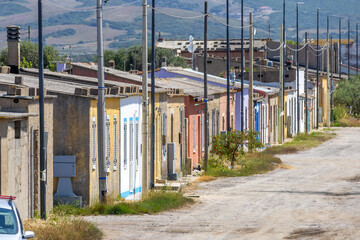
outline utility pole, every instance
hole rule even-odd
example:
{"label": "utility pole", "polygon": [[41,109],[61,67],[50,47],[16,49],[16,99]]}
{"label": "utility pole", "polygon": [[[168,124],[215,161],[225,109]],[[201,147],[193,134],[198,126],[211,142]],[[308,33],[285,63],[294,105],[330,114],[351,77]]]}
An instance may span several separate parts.
{"label": "utility pole", "polygon": [[309,46],[307,43],[308,43],[308,34],[309,33],[305,32],[305,44],[307,44],[306,46],[305,49],[305,115],[304,113],[305,119],[305,129],[306,135],[309,131],[308,122],[308,64],[309,61],[308,56],[308,52]]}
{"label": "utility pole", "polygon": [[348,57],[348,80],[350,77],[350,18],[348,18],[348,55],[347,53]]}
{"label": "utility pole", "polygon": [[280,34],[280,58],[279,75],[280,95],[280,101],[279,106],[280,104],[279,120],[279,124],[280,124],[279,128],[280,136],[279,143],[283,143],[284,139],[284,121],[285,117],[284,104],[284,85],[283,83],[284,79],[283,77],[284,73],[284,69],[282,65],[283,63],[284,65],[284,38],[283,33],[284,33],[283,29],[283,25],[281,23]]}
{"label": "utility pole", "polygon": [[148,30],[147,29],[147,0],[143,0],[143,13],[142,46],[142,196],[146,195],[148,188],[148,157],[149,135],[148,137],[149,132],[148,119],[149,121],[148,87],[148,61],[147,34]]}
{"label": "utility pole", "polygon": [[334,73],[333,64],[333,58],[334,60],[333,51],[333,40],[331,36],[330,38],[330,63],[331,75],[330,98],[330,107],[331,111],[330,116],[331,121],[333,121],[333,98],[332,100],[333,92],[333,71]]}
{"label": "utility pole", "polygon": [[241,120],[241,130],[243,133],[244,129],[244,67],[246,60],[245,62],[244,51],[244,0],[241,0]]}
{"label": "utility pole", "polygon": [[356,25],[356,75],[358,75],[359,65],[359,59],[358,61],[359,57],[358,44],[358,39],[359,41],[358,36],[358,22]]}
{"label": "utility pole", "polygon": [[300,89],[299,88],[300,84],[299,83],[300,79],[299,74],[299,4],[301,3],[297,2],[296,5],[296,38],[297,52],[296,57],[297,55],[297,82],[296,80],[297,86],[296,85],[297,91],[297,131],[295,132],[299,133],[300,131],[300,108],[299,93]]}
{"label": "utility pole", "polygon": [[[205,8],[204,15],[205,13],[204,20],[204,124],[205,122],[204,137],[205,142],[204,144],[205,148],[204,157],[204,165],[205,171],[207,171],[208,161],[208,144],[209,140],[208,115],[208,96],[207,75],[207,28],[208,14],[207,16],[208,10],[208,3],[206,0],[204,3],[204,10]],[[228,71],[227,76],[229,76],[229,72]]]}
{"label": "utility pole", "polygon": [[104,71],[104,67],[103,34],[103,21],[102,0],[97,0],[97,7],[96,11],[97,17],[97,48],[98,70],[98,103],[97,107],[98,127],[98,151],[99,185],[99,202],[104,203],[106,199],[107,188],[106,179],[106,170],[105,163],[106,155],[105,151],[106,147],[105,140],[105,94]]}
{"label": "utility pole", "polygon": [[42,0],[38,0],[38,24],[39,32],[38,30],[39,46],[39,100],[40,122],[40,194],[41,218],[46,220],[46,205],[47,177],[46,154],[45,137],[44,104],[44,72],[43,49],[43,36],[42,13]]}
{"label": "utility pole", "polygon": [[249,98],[248,108],[249,114],[249,131],[253,131],[253,84],[253,77],[254,73],[253,66],[254,44],[254,36],[253,19],[253,15],[254,14],[250,13],[250,21],[249,38],[250,36],[249,43],[250,43],[249,50],[249,92],[248,90]]}
{"label": "utility pole", "polygon": [[318,7],[317,12],[317,70],[316,87],[316,129],[318,129],[319,125],[319,71],[320,65],[319,67],[320,62],[319,57],[320,56],[319,51],[319,11],[320,9]]}
{"label": "utility pole", "polygon": [[151,54],[152,58],[151,71],[151,137],[150,158],[150,189],[154,188],[155,175],[154,171],[155,157],[155,0],[152,0],[152,35],[151,33],[152,40],[151,44],[152,50]]}
{"label": "utility pole", "polygon": [[271,37],[271,24],[269,20],[268,25],[268,38],[270,41]]}
{"label": "utility pole", "polygon": [[341,80],[342,77],[340,76],[342,75],[341,68],[341,45],[342,45],[341,42],[342,41],[341,36],[341,17],[339,17],[339,79]]}
{"label": "utility pole", "polygon": [[[229,25],[229,0],[227,0],[226,3],[226,18],[227,24],[226,29],[227,47],[227,71],[226,75],[227,79],[227,120],[226,118],[227,129],[228,133],[231,129],[230,128],[231,124],[230,126],[230,48]],[[242,71],[241,74],[242,75],[243,75]]]}
{"label": "utility pole", "polygon": [[[283,103],[283,109],[285,106],[285,83],[286,77],[285,79],[286,61],[287,56],[286,51],[286,2],[287,1],[283,0],[283,26],[282,30],[283,36],[283,43],[284,45],[282,49],[283,51],[283,60],[279,62],[281,62],[283,70],[282,71],[282,76],[283,80],[282,82],[283,96],[283,100],[282,105]],[[285,117],[284,115],[283,124],[283,141],[285,136],[284,131]],[[283,110],[284,112],[284,109]],[[285,115],[285,112],[284,113]]]}
{"label": "utility pole", "polygon": [[327,66],[326,65],[327,71],[327,110],[326,108],[327,113],[327,117],[326,122],[327,120],[327,126],[330,127],[331,127],[331,123],[330,116],[331,112],[330,107],[330,93],[331,89],[330,84],[330,54],[329,37],[329,29],[328,27],[327,36],[327,50],[326,48],[327,53],[326,58],[327,56],[327,62],[326,60]]}
{"label": "utility pole", "polygon": [[28,25],[28,41],[30,44],[31,40],[31,27],[32,26]]}

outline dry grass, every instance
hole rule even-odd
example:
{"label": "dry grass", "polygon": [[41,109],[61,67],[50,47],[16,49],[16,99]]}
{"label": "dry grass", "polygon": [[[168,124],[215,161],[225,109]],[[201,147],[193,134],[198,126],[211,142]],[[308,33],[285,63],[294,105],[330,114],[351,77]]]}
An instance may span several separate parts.
{"label": "dry grass", "polygon": [[339,120],[339,124],[343,127],[360,127],[360,120],[353,117],[350,117],[346,118]]}
{"label": "dry grass", "polygon": [[280,164],[279,163],[278,168],[282,169],[291,170],[296,168],[290,165],[284,164]]}
{"label": "dry grass", "polygon": [[47,221],[39,220],[40,219],[35,220],[29,219],[24,222],[24,229],[35,232],[35,240],[71,240],[76,239],[99,240],[103,238],[103,234],[95,225],[80,218],[71,217],[59,217],[51,216]]}
{"label": "dry grass", "polygon": [[199,182],[208,182],[216,180],[217,178],[212,176],[204,175],[199,177],[194,181]]}

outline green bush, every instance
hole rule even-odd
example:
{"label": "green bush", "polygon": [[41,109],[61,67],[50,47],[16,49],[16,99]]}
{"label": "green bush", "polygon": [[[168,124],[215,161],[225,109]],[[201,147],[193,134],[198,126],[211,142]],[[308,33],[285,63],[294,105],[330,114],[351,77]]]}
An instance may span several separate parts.
{"label": "green bush", "polygon": [[[334,93],[334,102],[337,107],[335,114],[340,114],[344,115],[345,114],[345,110],[340,107],[342,106],[346,108],[348,113],[352,115],[353,117],[357,117],[360,113],[360,77],[358,76],[351,76],[350,79],[344,79],[340,81]],[[340,119],[345,116],[338,116],[337,115],[338,119]]]}
{"label": "green bush", "polygon": [[211,153],[217,155],[220,159],[224,159],[230,161],[231,161],[231,168],[234,168],[236,157],[244,156],[245,152],[245,147],[247,147],[249,152],[251,152],[254,150],[263,146],[260,141],[256,139],[258,133],[250,131],[246,132],[238,131],[230,131],[225,134],[221,134],[213,137]]}

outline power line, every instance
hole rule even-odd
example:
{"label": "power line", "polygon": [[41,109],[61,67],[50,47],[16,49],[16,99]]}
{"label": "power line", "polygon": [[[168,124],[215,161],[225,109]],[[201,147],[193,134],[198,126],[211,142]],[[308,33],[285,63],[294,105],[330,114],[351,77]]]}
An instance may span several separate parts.
{"label": "power line", "polygon": [[214,15],[210,13],[209,17],[215,20],[215,21],[225,26],[228,26],[232,28],[242,29],[245,28],[249,28],[251,26],[253,25],[249,25],[241,27],[236,26],[232,25],[229,24],[229,25],[217,19],[216,19]]}
{"label": "power line", "polygon": [[202,18],[210,14],[205,14],[194,16],[182,16],[172,15],[164,12],[156,8],[151,7],[153,6],[147,5],[147,7],[153,10],[155,10],[155,11],[168,16],[181,19],[191,19]]}
{"label": "power line", "polygon": [[[62,6],[55,3],[49,0],[46,0],[46,2],[52,5],[63,9],[66,10],[73,12],[89,12],[94,11],[97,9],[94,7],[85,8],[77,9],[73,9]],[[125,6],[133,5],[134,4],[140,2],[140,0],[137,0],[132,2],[119,5],[116,6],[104,7],[103,10],[109,10],[121,8]]]}
{"label": "power line", "polygon": [[287,45],[286,47],[292,51],[296,52],[300,52],[301,51],[309,44],[311,43],[309,41],[299,49],[294,49]]}

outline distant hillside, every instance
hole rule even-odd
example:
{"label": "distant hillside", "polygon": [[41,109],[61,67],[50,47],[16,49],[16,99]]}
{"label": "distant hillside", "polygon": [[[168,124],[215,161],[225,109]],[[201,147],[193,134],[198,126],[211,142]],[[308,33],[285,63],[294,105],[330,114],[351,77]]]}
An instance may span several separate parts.
{"label": "distant hillside", "polygon": [[[62,51],[67,51],[66,46],[71,45],[75,54],[90,54],[95,52],[96,46],[96,19],[94,8],[96,4],[96,0],[64,0],[60,1],[52,0],[43,0],[44,22],[44,36],[47,44],[53,45]],[[141,7],[141,0],[134,2],[136,0],[109,0],[104,9],[104,36],[106,48],[114,48],[125,47],[141,43],[142,12]],[[37,41],[37,0],[0,0],[0,48],[6,46],[6,26],[16,24],[22,27],[23,39],[27,39],[27,25],[32,27],[31,37],[33,41]],[[300,6],[300,24],[301,34],[305,31],[315,32],[316,24],[316,8],[320,7],[329,10],[321,10],[321,19],[322,37],[325,37],[324,32],[326,25],[326,14],[353,16],[359,11],[358,0],[303,0],[305,4]],[[247,24],[249,12],[253,12],[258,36],[268,37],[268,28],[270,24],[270,36],[275,39],[279,38],[279,28],[282,21],[282,0],[258,0],[256,1],[245,1],[245,24]],[[156,33],[161,33],[162,37],[170,39],[181,38],[186,38],[191,34],[198,39],[203,38],[203,19],[180,19],[156,13]],[[156,0],[156,6],[170,15],[185,16],[195,16],[203,12],[203,0]],[[287,14],[286,21],[288,29],[287,36],[290,40],[294,38],[296,0],[286,0],[287,6]],[[220,21],[225,22],[225,16],[226,12],[224,0],[209,0],[209,6],[210,12],[216,15]],[[210,19],[209,24],[209,38],[225,38],[225,26],[220,23]],[[231,21],[232,25],[240,26],[241,11],[240,6],[241,0],[233,0],[230,7]],[[338,18],[332,17],[331,24],[334,29],[334,37],[337,37]],[[236,38],[240,37],[240,28],[231,28],[231,37]],[[344,18],[343,28],[344,34],[348,25]],[[246,37],[248,29],[244,29]],[[121,7],[124,3],[129,5]],[[310,35],[313,39],[316,35]]]}

